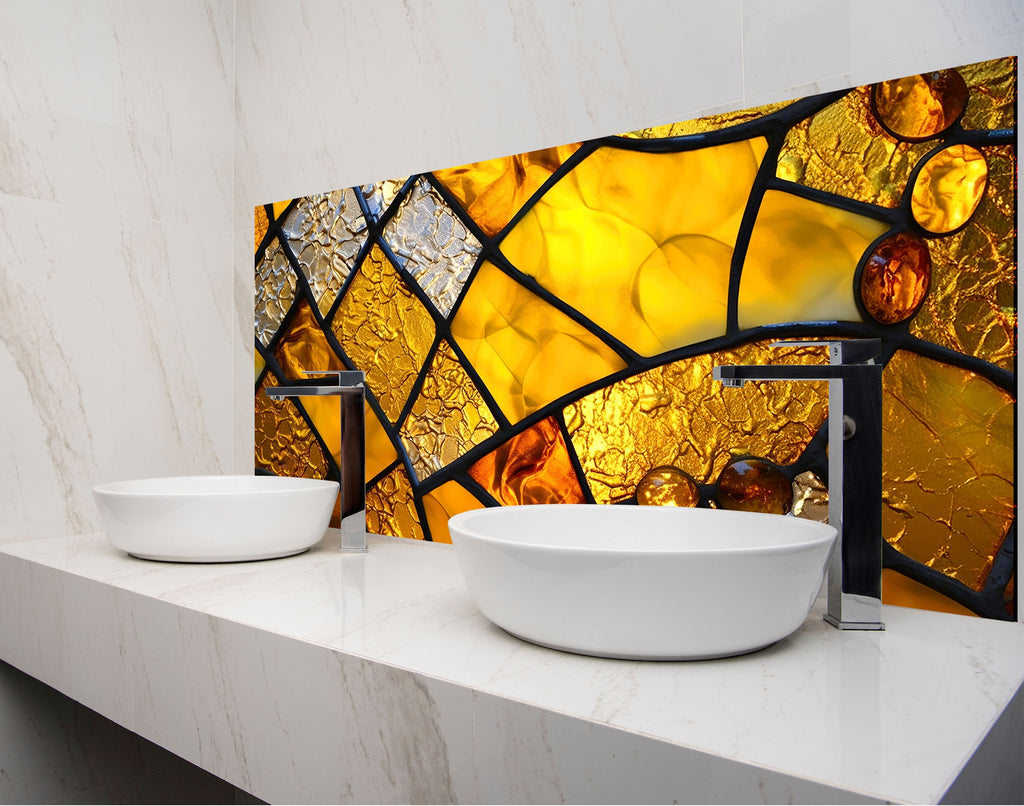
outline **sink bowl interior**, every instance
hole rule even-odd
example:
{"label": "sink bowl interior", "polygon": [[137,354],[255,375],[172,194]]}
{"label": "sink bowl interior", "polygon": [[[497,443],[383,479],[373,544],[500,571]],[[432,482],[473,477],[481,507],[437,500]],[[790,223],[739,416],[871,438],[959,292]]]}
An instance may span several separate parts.
{"label": "sink bowl interior", "polygon": [[488,508],[455,515],[448,524],[467,586],[483,614],[506,631],[535,643],[578,653],[621,658],[669,660],[715,658],[755,651],[784,638],[802,625],[820,588],[837,531],[828,525],[783,516],[689,508],[585,505],[541,505]]}
{"label": "sink bowl interior", "polygon": [[187,562],[220,562],[267,559],[292,555],[308,549],[324,536],[340,488],[336,482],[312,479],[270,476],[186,476],[122,481],[99,485],[92,488],[105,534],[115,547],[142,559]]}

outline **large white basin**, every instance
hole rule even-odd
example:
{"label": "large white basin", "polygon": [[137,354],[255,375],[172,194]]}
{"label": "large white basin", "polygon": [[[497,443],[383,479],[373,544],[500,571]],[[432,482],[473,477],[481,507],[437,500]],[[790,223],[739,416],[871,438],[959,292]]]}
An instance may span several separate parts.
{"label": "large white basin", "polygon": [[819,590],[836,535],[834,527],[792,517],[717,510],[666,507],[582,505],[501,506],[454,515],[448,522],[457,556],[470,593],[484,616],[511,634],[544,646],[588,655],[649,660],[687,660],[723,657],[755,651],[788,636],[803,624]]}
{"label": "large white basin", "polygon": [[339,490],[337,482],[301,478],[266,476],[190,476],[131,480],[98,485],[92,489],[106,536],[115,547],[143,559],[185,562],[221,562],[267,559],[300,553],[319,541],[327,528]]}

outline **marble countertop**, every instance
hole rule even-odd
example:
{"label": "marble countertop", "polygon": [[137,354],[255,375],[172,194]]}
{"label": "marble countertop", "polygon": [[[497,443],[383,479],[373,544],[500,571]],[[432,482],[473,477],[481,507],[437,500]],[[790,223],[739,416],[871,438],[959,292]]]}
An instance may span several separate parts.
{"label": "marble countertop", "polygon": [[98,534],[0,543],[0,656],[88,706],[264,799],[297,802],[447,802],[872,801],[936,802],[986,778],[996,791],[1021,770],[1021,752],[1002,746],[1024,736],[1024,625],[893,607],[884,608],[885,632],[841,632],[826,625],[816,609],[797,633],[762,651],[736,658],[694,662],[637,662],[583,657],[534,646],[506,634],[481,616],[467,593],[452,546],[372,536],[367,555],[339,554],[335,532],[306,554],[272,561],[210,565],[154,563],[129,558]]}

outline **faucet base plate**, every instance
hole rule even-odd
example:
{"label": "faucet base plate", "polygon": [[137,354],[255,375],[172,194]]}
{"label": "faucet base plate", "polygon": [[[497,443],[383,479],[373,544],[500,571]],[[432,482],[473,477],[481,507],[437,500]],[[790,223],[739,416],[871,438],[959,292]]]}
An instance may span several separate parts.
{"label": "faucet base plate", "polygon": [[843,621],[834,617],[827,613],[823,617],[825,621],[837,629],[846,630],[859,630],[882,631],[886,629],[884,622],[863,622]]}

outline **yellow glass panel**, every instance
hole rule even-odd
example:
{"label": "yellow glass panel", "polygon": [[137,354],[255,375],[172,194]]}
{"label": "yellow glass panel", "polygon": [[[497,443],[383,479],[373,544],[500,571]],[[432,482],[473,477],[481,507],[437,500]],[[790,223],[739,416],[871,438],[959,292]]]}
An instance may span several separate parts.
{"label": "yellow glass panel", "polygon": [[264,206],[260,205],[255,208],[254,239],[254,249],[258,249],[269,228],[269,223]]}
{"label": "yellow glass panel", "polygon": [[1017,60],[1015,56],[981,62],[957,68],[969,87],[970,98],[961,122],[964,129],[979,130],[1012,129],[1016,124],[1017,88]]}
{"label": "yellow glass panel", "polygon": [[571,503],[583,503],[585,499],[574,470],[560,429],[554,418],[547,418],[512,438],[478,461],[470,469],[468,474],[497,500],[505,505]]}
{"label": "yellow glass panel", "polygon": [[882,600],[883,604],[971,616],[977,616],[974,612],[944,595],[892,569],[886,568],[882,570]]}
{"label": "yellow glass panel", "polygon": [[638,139],[655,139],[668,138],[719,130],[736,125],[753,121],[789,106],[793,101],[772,103],[730,112],[701,117],[696,119],[650,127],[626,133],[620,136]]}
{"label": "yellow glass panel", "polygon": [[522,206],[540,187],[579,147],[580,142],[476,163],[432,173],[459,201],[484,232],[492,236],[500,232]]}
{"label": "yellow glass panel", "polygon": [[985,196],[968,225],[956,234],[929,240],[932,263],[931,287],[922,307],[909,326],[911,334],[965,354],[981,358],[1008,370],[1013,370],[1016,356],[1017,318],[1015,288],[1017,234],[1015,204],[1017,161],[1013,146],[984,148],[989,164],[989,179]]}
{"label": "yellow glass panel", "polygon": [[451,481],[442,485],[433,491],[424,495],[422,501],[431,537],[434,542],[452,543],[447,521],[455,514],[485,507],[470,492],[457,482]]}
{"label": "yellow glass panel", "polygon": [[911,210],[915,220],[927,232],[940,234],[951,232],[964,225],[974,213],[984,195],[988,172],[987,162],[982,152],[968,145],[959,144],[944,149],[928,159],[915,180],[911,200]]}
{"label": "yellow glass panel", "polygon": [[255,466],[283,476],[305,477],[322,479],[327,477],[328,463],[313,433],[292,402],[288,400],[275,401],[267,397],[264,392],[268,386],[278,386],[277,382],[268,375],[255,397]]}
{"label": "yellow glass panel", "polygon": [[828,363],[824,348],[806,347],[769,348],[766,341],[677,361],[616,382],[565,407],[564,413],[570,437],[595,500],[599,503],[612,503],[631,497],[643,476],[653,467],[671,465],[684,471],[701,483],[713,483],[732,456],[732,451],[764,457],[784,466],[797,460],[827,416],[828,382],[794,382],[748,383],[738,389],[727,389],[712,377],[712,368],[718,364],[785,363]]}
{"label": "yellow glass panel", "polygon": [[1014,401],[1010,394],[972,372],[899,350],[886,366],[883,377],[883,536],[905,555],[958,580],[976,591],[982,590],[995,557],[1014,518]]}
{"label": "yellow glass panel", "polygon": [[254,382],[258,379],[261,373],[266,366],[266,362],[258,351],[254,351],[255,361],[254,360],[255,368],[255,373]]}
{"label": "yellow glass panel", "polygon": [[853,278],[860,258],[871,243],[888,228],[882,222],[780,191],[767,191],[764,196],[751,236],[742,272],[738,308],[740,328],[784,322],[817,320],[861,321],[854,297]]}
{"label": "yellow glass panel", "polygon": [[354,278],[331,323],[332,329],[346,353],[358,367],[366,373],[366,383],[393,424],[399,416],[435,337],[435,328],[431,316],[409,289],[378,246],[374,245]]}
{"label": "yellow glass panel", "polygon": [[756,139],[681,153],[653,154],[600,147],[545,193],[501,243],[502,252],[519,269],[640,354],[649,356],[725,333],[730,266],[737,233],[755,175],[766,150],[766,140]]}
{"label": "yellow glass panel", "polygon": [[483,263],[452,323],[452,334],[508,419],[514,423],[552,401],[586,384],[624,368],[623,360],[599,340],[567,316],[537,297],[490,263]]}
{"label": "yellow glass panel", "polygon": [[366,431],[365,438],[365,475],[368,482],[396,461],[398,456],[395,448],[377,415],[367,402],[365,406],[364,417]]}
{"label": "yellow glass panel", "polygon": [[401,537],[420,540],[425,538],[414,503],[412,487],[404,470],[400,466],[382,479],[366,493],[366,526],[369,533]]}
{"label": "yellow glass panel", "polygon": [[277,220],[286,209],[292,200],[288,199],[283,201],[273,202],[272,209],[274,220]]}
{"label": "yellow glass panel", "polygon": [[401,428],[402,439],[417,476],[422,480],[446,466],[495,433],[498,428],[496,421],[477,389],[447,342],[442,341],[423,384],[421,391]]}

